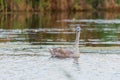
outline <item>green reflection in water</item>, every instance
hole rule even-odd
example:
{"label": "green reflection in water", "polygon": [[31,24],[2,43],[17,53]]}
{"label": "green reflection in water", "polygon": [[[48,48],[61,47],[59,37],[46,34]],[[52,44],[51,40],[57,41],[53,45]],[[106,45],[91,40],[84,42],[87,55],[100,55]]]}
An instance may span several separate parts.
{"label": "green reflection in water", "polygon": [[[0,16],[0,31],[1,35],[0,36],[0,42],[9,42],[7,41],[14,42],[18,42],[16,41],[25,42],[30,42],[31,44],[44,45],[70,45],[74,44],[75,37],[75,33],[74,29],[76,24],[81,24],[81,28],[82,28],[81,32],[80,45],[89,46],[119,46],[120,44],[119,40],[120,38],[120,34],[119,36],[120,30],[120,23],[119,19],[120,15],[119,13],[103,12],[86,12],[68,13],[64,13],[66,12],[60,13],[49,13],[51,12],[45,13],[26,13],[22,12],[24,13],[15,13],[5,14],[1,13]],[[80,21],[82,20],[88,20],[86,21]],[[64,20],[68,20],[69,21],[64,21]],[[105,21],[107,22],[109,23],[105,23]],[[92,21],[93,19],[93,23]]]}

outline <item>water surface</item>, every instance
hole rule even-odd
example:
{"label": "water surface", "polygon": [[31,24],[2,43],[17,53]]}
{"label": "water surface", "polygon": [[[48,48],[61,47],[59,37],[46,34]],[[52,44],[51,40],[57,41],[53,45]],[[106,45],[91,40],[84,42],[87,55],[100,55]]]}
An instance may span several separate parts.
{"label": "water surface", "polygon": [[[120,15],[119,13],[107,12],[84,12],[70,13],[66,12],[60,13],[26,13],[22,12],[22,13],[17,12],[15,13],[0,13],[0,79],[3,80],[57,80],[81,80],[79,79],[86,80],[119,80],[120,78],[120,62],[119,64],[120,58]],[[56,47],[67,47],[71,49],[72,49],[74,44],[75,38],[75,29],[78,24],[81,26],[80,41],[79,48],[80,52],[80,56],[78,64],[75,64],[73,59],[64,59],[50,58],[50,54],[48,51],[49,48]]]}
{"label": "water surface", "polygon": [[[43,51],[44,52],[48,50],[48,48],[54,47],[58,46],[57,47],[63,46],[61,47],[71,47],[74,45],[75,37],[75,27],[79,24],[81,25],[80,42],[80,47],[81,52],[86,52],[85,48],[83,47],[90,47],[94,48],[105,47],[118,47],[114,50],[118,52],[120,51],[118,49],[120,45],[120,35],[119,37],[120,29],[120,15],[119,13],[105,12],[81,12],[71,13],[65,12],[53,13],[47,12],[49,13],[28,13],[20,12],[22,13],[17,12],[15,13],[0,13],[0,41],[1,47],[0,49],[4,51],[5,50],[7,51],[14,50],[11,52],[16,51],[28,51],[39,52]],[[92,51],[87,51],[90,52]]]}

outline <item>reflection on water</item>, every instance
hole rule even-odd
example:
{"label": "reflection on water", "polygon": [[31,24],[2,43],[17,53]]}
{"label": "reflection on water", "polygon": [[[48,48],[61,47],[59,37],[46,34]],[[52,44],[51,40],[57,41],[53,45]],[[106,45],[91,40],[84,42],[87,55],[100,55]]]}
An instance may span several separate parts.
{"label": "reflection on water", "polygon": [[120,41],[120,35],[119,37],[120,30],[119,23],[120,25],[119,14],[117,13],[111,13],[99,12],[101,13],[95,12],[91,13],[87,12],[82,13],[78,12],[79,13],[41,13],[43,14],[37,13],[22,13],[0,14],[1,16],[0,21],[0,42],[29,42],[33,44],[51,45],[62,44],[73,44],[75,37],[75,32],[74,27],[75,29],[76,24],[81,24],[82,31],[81,32],[80,45],[85,46],[119,46],[120,44],[119,39]]}
{"label": "reflection on water", "polygon": [[120,35],[119,37],[120,29],[120,22],[119,18],[120,14],[119,13],[101,12],[80,12],[76,13],[15,13],[5,14],[1,13],[0,16],[0,42],[28,42],[32,44],[50,45],[69,45],[74,44],[75,36],[75,27],[77,24],[81,24],[81,28],[82,28],[81,32],[80,45],[83,46],[119,46],[120,44]]}

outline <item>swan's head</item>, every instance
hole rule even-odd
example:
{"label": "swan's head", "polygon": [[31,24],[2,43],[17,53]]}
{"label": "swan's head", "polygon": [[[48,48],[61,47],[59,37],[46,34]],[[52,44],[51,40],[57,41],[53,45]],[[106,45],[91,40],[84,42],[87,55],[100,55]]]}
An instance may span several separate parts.
{"label": "swan's head", "polygon": [[79,24],[76,28],[76,31],[79,32],[80,32],[81,28]]}

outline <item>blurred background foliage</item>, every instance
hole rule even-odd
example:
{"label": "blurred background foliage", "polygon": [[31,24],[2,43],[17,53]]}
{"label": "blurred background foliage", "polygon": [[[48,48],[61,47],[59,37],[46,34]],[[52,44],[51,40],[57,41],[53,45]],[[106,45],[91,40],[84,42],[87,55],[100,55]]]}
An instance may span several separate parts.
{"label": "blurred background foliage", "polygon": [[59,1],[55,0],[0,0],[0,11],[3,12],[21,11],[79,11],[94,10],[116,10],[120,9],[120,0],[57,0]]}

